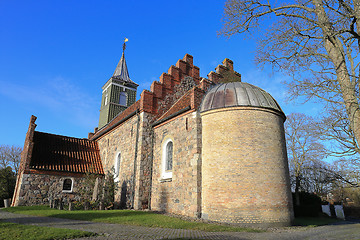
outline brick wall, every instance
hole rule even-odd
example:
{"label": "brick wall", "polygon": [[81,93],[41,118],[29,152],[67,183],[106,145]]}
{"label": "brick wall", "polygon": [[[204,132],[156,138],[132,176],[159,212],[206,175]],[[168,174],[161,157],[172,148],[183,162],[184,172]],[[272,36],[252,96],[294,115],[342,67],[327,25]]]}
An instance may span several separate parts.
{"label": "brick wall", "polygon": [[36,126],[35,122],[37,118],[37,117],[32,115],[30,119],[28,130],[26,134],[23,151],[22,151],[21,155],[21,159],[17,177],[15,189],[13,198],[12,202],[12,206],[18,206],[19,204],[19,194],[22,187],[23,174],[25,170],[29,168],[30,163],[33,149],[34,143],[33,139]]}
{"label": "brick wall", "polygon": [[293,217],[287,157],[283,124],[284,119],[274,111],[259,108],[245,107],[235,107],[216,110],[212,110],[202,113],[202,140],[203,144],[202,155],[202,184],[203,188],[202,197],[202,218],[214,221],[247,224],[289,225]]}

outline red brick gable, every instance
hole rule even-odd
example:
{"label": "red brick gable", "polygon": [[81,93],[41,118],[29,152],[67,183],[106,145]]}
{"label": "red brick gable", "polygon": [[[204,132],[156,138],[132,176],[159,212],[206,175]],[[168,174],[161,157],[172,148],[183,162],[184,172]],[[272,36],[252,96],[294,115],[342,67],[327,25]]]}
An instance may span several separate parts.
{"label": "red brick gable", "polygon": [[[216,68],[216,72],[210,72],[208,75],[208,79],[200,77],[200,71],[199,67],[193,65],[193,58],[190,54],[185,54],[184,58],[178,60],[175,66],[173,65],[169,68],[167,73],[163,73],[160,77],[159,81],[154,81],[151,85],[150,90],[143,90],[140,96],[140,99],[117,116],[101,129],[99,130],[95,129],[95,133],[89,133],[89,139],[94,140],[105,134],[125,121],[136,113],[145,112],[149,113],[153,115],[153,121],[158,121],[171,116],[175,113],[189,106],[192,109],[196,109],[200,106],[203,95],[212,85],[223,82],[230,81],[241,81],[241,75],[233,70],[233,62],[228,59],[223,60],[223,65],[218,65]],[[178,86],[185,77],[192,77],[196,87],[184,93],[176,102],[172,102],[169,104],[164,103],[164,99],[171,94],[175,94],[178,90]],[[162,111],[158,111],[160,107]]]}
{"label": "red brick gable", "polygon": [[[154,116],[158,115],[158,111],[159,103],[168,95],[174,93],[174,89],[176,85],[180,84],[182,79],[187,76],[191,77],[197,85],[201,84],[202,80],[199,75],[200,73],[198,67],[193,65],[193,58],[190,54],[186,54],[183,59],[178,60],[175,66],[172,66],[169,68],[167,73],[163,73],[160,77],[160,81],[154,81],[151,86],[150,90],[144,90],[141,94],[139,100],[122,112],[101,129],[95,129],[95,133],[89,133],[88,139],[94,140],[105,134],[127,119],[135,113],[133,112],[146,112],[154,115]],[[167,112],[172,105],[162,107],[163,112]]]}
{"label": "red brick gable", "polygon": [[[181,83],[181,80],[188,76],[192,78],[197,86],[200,82],[200,69],[196,66],[193,65],[193,58],[190,54],[186,54],[183,59],[179,59],[176,64],[176,65],[169,68],[167,73],[163,73],[160,77],[160,81],[154,81],[150,87],[150,91],[144,90],[141,95],[140,104],[140,111],[143,111],[151,113],[155,115],[159,113],[158,112],[159,102],[163,100],[168,94],[174,94],[175,86]],[[166,108],[164,112],[168,110],[172,106],[161,106]]]}
{"label": "red brick gable", "polygon": [[176,102],[170,107],[171,108],[156,120],[160,121],[173,115],[185,108],[190,106],[190,109],[197,109],[200,105],[205,91],[196,87],[194,87],[188,91]]}
{"label": "red brick gable", "polygon": [[29,170],[38,170],[38,173],[44,172],[49,173],[49,171],[76,173],[91,173],[104,175],[104,173],[101,161],[97,142],[84,139],[75,138],[64,136],[40,132],[35,131],[33,139],[33,150],[29,166]]}

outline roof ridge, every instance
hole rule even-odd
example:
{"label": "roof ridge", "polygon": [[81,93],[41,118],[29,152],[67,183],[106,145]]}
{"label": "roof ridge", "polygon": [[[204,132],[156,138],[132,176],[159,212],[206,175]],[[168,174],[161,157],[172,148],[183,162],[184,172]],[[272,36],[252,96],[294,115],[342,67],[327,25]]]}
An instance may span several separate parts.
{"label": "roof ridge", "polygon": [[44,132],[40,131],[33,131],[35,132],[43,134],[56,136],[60,137],[64,137],[69,138],[81,140],[93,141],[94,140],[90,140],[87,138],[81,138],[69,136],[57,134]]}

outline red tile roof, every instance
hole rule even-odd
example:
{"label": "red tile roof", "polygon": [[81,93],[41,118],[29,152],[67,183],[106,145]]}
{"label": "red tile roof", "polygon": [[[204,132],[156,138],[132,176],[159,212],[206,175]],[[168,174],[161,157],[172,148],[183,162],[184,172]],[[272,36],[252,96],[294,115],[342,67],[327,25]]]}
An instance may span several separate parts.
{"label": "red tile roof", "polygon": [[88,140],[40,132],[35,131],[33,140],[34,144],[30,165],[30,169],[49,171],[54,171],[78,173],[87,173],[104,174],[97,142]]}

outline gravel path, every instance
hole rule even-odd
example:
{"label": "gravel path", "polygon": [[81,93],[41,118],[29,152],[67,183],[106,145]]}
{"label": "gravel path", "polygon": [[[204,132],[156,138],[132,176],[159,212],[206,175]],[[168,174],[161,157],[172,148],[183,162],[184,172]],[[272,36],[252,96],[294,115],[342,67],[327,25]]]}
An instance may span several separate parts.
{"label": "gravel path", "polygon": [[113,239],[125,239],[129,240],[136,239],[172,239],[176,238],[193,239],[216,239],[220,240],[227,239],[231,240],[266,239],[313,239],[316,240],[345,239],[351,240],[355,239],[360,240],[360,224],[355,222],[345,222],[341,224],[331,225],[312,228],[294,227],[288,228],[270,229],[266,232],[260,233],[253,233],[239,232],[235,233],[227,232],[206,232],[190,230],[158,228],[153,228],[134,226],[115,224],[98,223],[86,221],[74,220],[46,217],[38,217],[20,214],[14,214],[0,210],[0,220],[16,223],[60,228],[75,229],[99,233],[100,235],[96,237],[84,238],[79,238],[78,240],[82,239],[87,240],[94,239],[98,240]]}

